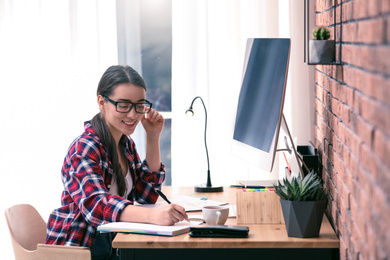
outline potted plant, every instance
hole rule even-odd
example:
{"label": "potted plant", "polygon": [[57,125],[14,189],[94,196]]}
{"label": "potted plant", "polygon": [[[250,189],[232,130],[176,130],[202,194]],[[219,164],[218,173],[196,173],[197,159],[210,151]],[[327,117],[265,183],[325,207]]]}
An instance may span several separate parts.
{"label": "potted plant", "polygon": [[318,237],[327,201],[327,194],[323,187],[322,181],[314,171],[312,171],[303,178],[299,175],[298,177],[293,177],[290,182],[287,178],[283,179],[283,184],[279,181],[274,186],[275,192],[280,198],[281,205],[286,227],[287,233],[289,237],[298,237],[303,238]]}
{"label": "potted plant", "polygon": [[330,36],[330,33],[328,28],[324,26],[318,26],[313,31],[313,40],[309,40],[309,63],[314,64],[324,64],[331,63],[335,61],[335,40],[329,40]]}

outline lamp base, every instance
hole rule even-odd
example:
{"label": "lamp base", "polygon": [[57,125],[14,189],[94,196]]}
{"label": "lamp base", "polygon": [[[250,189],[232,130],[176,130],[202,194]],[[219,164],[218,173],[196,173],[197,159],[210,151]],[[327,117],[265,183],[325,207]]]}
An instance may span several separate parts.
{"label": "lamp base", "polygon": [[223,192],[223,186],[208,186],[204,184],[200,184],[202,185],[198,185],[194,187],[195,192]]}

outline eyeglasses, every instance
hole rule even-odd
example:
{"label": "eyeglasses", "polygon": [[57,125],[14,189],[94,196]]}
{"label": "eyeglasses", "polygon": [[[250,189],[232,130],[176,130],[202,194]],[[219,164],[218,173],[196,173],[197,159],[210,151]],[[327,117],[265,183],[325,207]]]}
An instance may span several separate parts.
{"label": "eyeglasses", "polygon": [[129,101],[117,102],[112,100],[107,97],[104,96],[104,100],[105,99],[114,105],[115,105],[116,109],[117,112],[122,113],[129,113],[134,106],[136,113],[142,114],[149,113],[152,106],[152,103],[146,100],[140,102],[134,103]]}

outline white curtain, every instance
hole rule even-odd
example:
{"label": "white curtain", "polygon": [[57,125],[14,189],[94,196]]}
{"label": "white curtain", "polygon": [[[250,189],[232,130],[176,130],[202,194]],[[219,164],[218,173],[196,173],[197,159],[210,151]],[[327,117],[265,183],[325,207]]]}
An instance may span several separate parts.
{"label": "white curtain", "polygon": [[[59,206],[62,187],[60,176],[62,162],[70,142],[83,131],[83,122],[92,118],[98,111],[96,100],[96,90],[99,79],[106,68],[117,63],[117,46],[115,8],[115,1],[95,0],[82,1],[22,0],[0,0],[0,87],[1,91],[0,114],[1,127],[0,132],[1,147],[0,152],[1,201],[0,212],[4,212],[5,208],[18,203],[29,203],[37,207],[46,220],[51,210]],[[2,258],[13,259],[13,252],[4,218],[2,216],[0,229],[2,248],[7,249]]]}
{"label": "white curtain", "polygon": [[[306,73],[307,69],[303,63],[303,34],[297,31],[303,31],[303,4],[285,0],[276,1],[258,0],[247,1],[233,0],[215,0],[211,1],[203,0],[173,0],[172,24],[173,44],[172,73],[172,185],[191,186],[206,182],[207,164],[204,143],[204,110],[200,100],[196,101],[194,107],[195,114],[193,118],[186,118],[185,113],[194,97],[201,96],[205,102],[208,114],[207,142],[209,153],[212,185],[227,185],[234,184],[238,180],[262,180],[278,178],[284,174],[283,170],[286,163],[277,158],[282,158],[278,153],[272,173],[265,172],[231,155],[230,150],[234,127],[234,121],[241,81],[243,60],[247,38],[278,38],[287,37],[292,39],[292,58],[290,62],[290,67],[298,68],[297,73],[293,78],[300,78],[302,73]],[[302,114],[301,105],[305,106],[311,100],[299,101],[303,104],[291,106],[291,94],[286,99],[285,111],[288,110],[288,122],[294,114]],[[303,78],[292,87],[289,80],[287,88],[293,88],[297,91],[307,91],[308,87],[307,79]],[[290,129],[298,141],[305,143],[311,138],[306,129],[302,134],[303,138],[297,139],[301,129]],[[306,122],[301,128],[310,129],[310,122]],[[293,9],[302,16],[292,14]],[[289,161],[295,158],[289,155]],[[295,54],[301,52],[302,49],[301,57]]]}

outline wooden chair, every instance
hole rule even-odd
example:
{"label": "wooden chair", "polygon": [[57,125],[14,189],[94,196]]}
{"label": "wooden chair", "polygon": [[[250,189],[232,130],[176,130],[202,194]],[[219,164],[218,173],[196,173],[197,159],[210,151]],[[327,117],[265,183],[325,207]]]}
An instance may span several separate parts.
{"label": "wooden chair", "polygon": [[6,209],[5,214],[9,230],[13,248],[16,260],[31,260],[35,259],[46,260],[63,260],[67,259],[72,260],[91,260],[90,248],[84,247],[50,245],[44,244],[46,237],[46,224],[39,213],[33,206],[26,204],[19,204]]}

